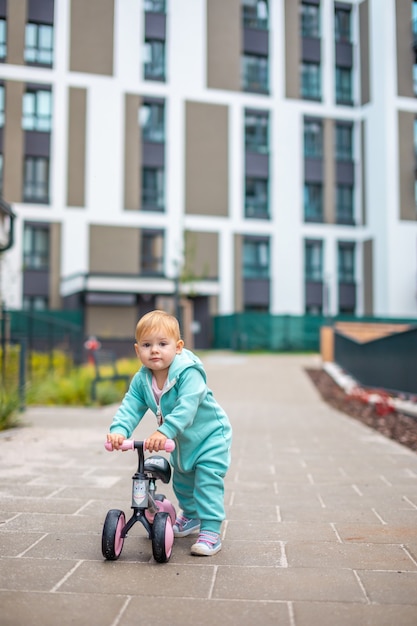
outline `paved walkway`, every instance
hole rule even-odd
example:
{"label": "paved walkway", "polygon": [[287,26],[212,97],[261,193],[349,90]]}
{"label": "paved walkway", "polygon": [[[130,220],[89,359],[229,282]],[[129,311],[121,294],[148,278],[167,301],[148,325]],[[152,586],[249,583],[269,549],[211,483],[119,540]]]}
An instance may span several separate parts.
{"label": "paved walkway", "polygon": [[[319,365],[318,357],[269,355],[253,356],[209,353],[204,359],[212,389],[229,413],[234,429],[233,463],[226,482],[227,521],[224,526],[223,551],[211,558],[189,556],[192,537],[176,540],[169,564],[156,564],[142,526],[137,525],[126,540],[121,557],[117,562],[104,562],[101,553],[101,529],[107,509],[122,508],[129,514],[131,479],[136,460],[131,453],[107,453],[102,444],[115,407],[100,409],[31,408],[24,416],[29,426],[0,434],[0,626],[125,626],[252,625],[275,626],[417,626],[417,455],[324,404],[304,371],[304,366]],[[146,416],[135,435],[143,439],[154,429],[154,420]],[[159,488],[172,498],[170,486]]]}

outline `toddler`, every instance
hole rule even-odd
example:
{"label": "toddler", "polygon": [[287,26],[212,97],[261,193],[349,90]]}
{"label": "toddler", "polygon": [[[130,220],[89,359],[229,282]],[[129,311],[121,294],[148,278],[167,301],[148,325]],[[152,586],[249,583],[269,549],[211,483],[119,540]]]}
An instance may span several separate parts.
{"label": "toddler", "polygon": [[113,420],[107,439],[118,450],[125,438],[129,438],[147,410],[151,409],[156,415],[158,426],[156,431],[147,438],[146,447],[150,452],[163,450],[167,438],[173,439],[177,446],[170,456],[173,470],[173,488],[182,512],[178,515],[173,529],[175,537],[184,537],[199,530],[198,538],[191,548],[191,554],[205,556],[215,555],[221,548],[221,524],[225,517],[224,504],[224,478],[229,466],[232,431],[227,415],[215,399],[206,382],[206,374],[201,361],[194,353],[184,348],[177,319],[164,311],[156,310],[145,314],[137,323],[135,350],[142,366],[133,378],[129,388]]}

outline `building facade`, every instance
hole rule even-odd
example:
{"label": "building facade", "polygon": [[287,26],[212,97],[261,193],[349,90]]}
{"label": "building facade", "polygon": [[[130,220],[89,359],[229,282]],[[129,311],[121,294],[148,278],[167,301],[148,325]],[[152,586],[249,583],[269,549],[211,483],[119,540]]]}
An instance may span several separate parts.
{"label": "building facade", "polygon": [[9,308],[84,310],[86,334],[123,340],[131,335],[138,317],[155,306],[176,311],[180,301],[196,348],[210,345],[207,322],[211,315],[263,310],[274,314],[341,314],[414,317],[417,312],[417,213],[416,209],[417,83],[417,2],[399,0],[87,0],[0,0],[0,182],[2,196],[16,214],[14,246],[3,255],[2,297]]}

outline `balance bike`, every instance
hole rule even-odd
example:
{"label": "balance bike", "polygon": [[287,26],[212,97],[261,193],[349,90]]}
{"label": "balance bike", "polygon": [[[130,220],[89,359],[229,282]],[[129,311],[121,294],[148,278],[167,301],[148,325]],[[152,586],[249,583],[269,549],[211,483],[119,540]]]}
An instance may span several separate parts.
{"label": "balance bike", "polygon": [[[176,517],[176,511],[171,502],[163,494],[156,494],[156,480],[160,479],[165,484],[169,483],[171,476],[171,468],[166,458],[159,455],[154,455],[145,459],[144,454],[146,441],[124,440],[121,449],[126,450],[136,450],[138,455],[138,468],[132,479],[132,505],[133,513],[130,519],[126,522],[125,513],[118,509],[112,509],[108,511],[104,524],[102,534],[102,554],[106,560],[117,560],[122,552],[124,541],[129,531],[136,522],[141,522],[152,542],[152,550],[154,559],[159,563],[164,563],[168,561],[171,555],[174,540],[173,527]],[[176,447],[174,441],[168,439],[165,443],[165,451],[170,452]],[[105,446],[107,450],[113,451],[112,443],[106,442]]]}

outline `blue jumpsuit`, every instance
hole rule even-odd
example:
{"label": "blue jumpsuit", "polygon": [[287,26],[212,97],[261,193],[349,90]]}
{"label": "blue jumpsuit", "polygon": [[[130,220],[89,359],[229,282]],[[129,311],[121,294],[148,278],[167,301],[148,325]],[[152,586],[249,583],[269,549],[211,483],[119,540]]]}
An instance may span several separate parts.
{"label": "blue jumpsuit", "polygon": [[158,431],[176,442],[176,447],[170,457],[173,468],[173,488],[179,504],[186,517],[201,519],[201,529],[218,533],[225,518],[224,503],[224,477],[229,467],[232,432],[229,420],[225,412],[215,399],[211,390],[207,387],[205,370],[199,358],[189,350],[183,349],[181,353],[176,355],[169,369],[167,381],[160,399],[160,404],[158,408],[152,389],[152,372],[144,366],[136,373],[110,427],[110,432],[130,437],[148,409],[154,412],[158,420]]}

